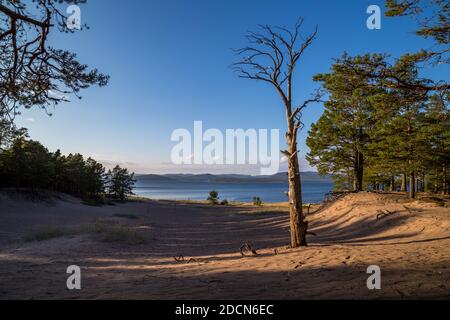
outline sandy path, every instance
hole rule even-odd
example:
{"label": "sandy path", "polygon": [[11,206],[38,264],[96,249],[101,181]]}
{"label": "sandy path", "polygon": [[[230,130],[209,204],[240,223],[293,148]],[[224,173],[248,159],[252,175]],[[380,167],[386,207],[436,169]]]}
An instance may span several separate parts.
{"label": "sandy path", "polygon": [[[289,241],[286,208],[281,206],[269,206],[261,208],[243,207],[214,207],[198,204],[187,204],[164,201],[128,203],[115,206],[93,207],[82,206],[76,199],[46,203],[17,202],[4,197],[0,199],[0,299],[54,299],[59,298],[110,299],[262,299],[413,298],[450,298],[450,208],[418,201],[410,202],[399,195],[385,195],[362,193],[349,195],[310,217],[312,229],[319,236],[310,238],[310,247],[295,250],[284,247]],[[16,242],[30,230],[45,226],[71,226],[101,219],[131,226],[146,236],[146,243],[138,245],[99,242],[87,235],[77,235],[40,242],[24,243]],[[68,291],[65,285],[67,277],[65,270],[72,263],[82,268],[82,291]],[[382,290],[371,291],[366,288],[367,268],[371,264],[379,265],[382,271]],[[240,245],[250,240],[258,250],[258,255],[242,258],[239,252]],[[131,213],[139,218],[134,220],[111,217],[119,213]],[[176,262],[173,256],[185,256],[185,262]],[[388,210],[391,214],[380,216],[379,210]]]}

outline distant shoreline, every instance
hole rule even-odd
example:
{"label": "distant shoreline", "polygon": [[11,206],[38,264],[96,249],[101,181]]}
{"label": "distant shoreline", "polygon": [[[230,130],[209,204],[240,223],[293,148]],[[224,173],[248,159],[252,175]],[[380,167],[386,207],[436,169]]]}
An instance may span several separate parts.
{"label": "distant shoreline", "polygon": [[[287,172],[280,172],[276,174],[268,176],[260,175],[230,174],[182,174],[184,173],[176,174],[134,174],[137,182],[188,182],[206,182],[210,183],[214,182],[221,183],[276,183],[280,182],[287,183]],[[311,171],[301,172],[302,182],[326,182],[333,183],[332,177],[328,175],[324,176],[319,175],[319,173]]]}

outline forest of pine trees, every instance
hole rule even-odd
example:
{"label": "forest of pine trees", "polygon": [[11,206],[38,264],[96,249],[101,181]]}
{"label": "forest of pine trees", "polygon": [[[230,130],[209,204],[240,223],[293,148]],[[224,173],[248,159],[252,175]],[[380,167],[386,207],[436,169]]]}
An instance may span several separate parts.
{"label": "forest of pine trees", "polygon": [[430,40],[430,46],[414,53],[408,53],[396,58],[386,54],[371,54],[351,56],[346,53],[334,63],[329,73],[316,75],[314,78],[328,95],[324,113],[310,129],[307,144],[310,149],[307,158],[311,165],[317,166],[319,173],[333,175],[338,189],[348,189],[357,191],[370,190],[408,191],[410,198],[416,198],[416,192],[428,192],[450,194],[450,121],[448,108],[450,97],[450,86],[446,79],[432,79],[423,74],[423,70],[442,70],[446,78],[449,74],[450,8],[448,1],[433,0],[426,3],[419,0],[386,0],[385,16],[390,17],[411,17],[418,23],[417,36]]}
{"label": "forest of pine trees", "polygon": [[[345,54],[341,59],[337,59],[330,73],[317,75],[314,80],[320,82],[324,90],[330,94],[325,104],[325,112],[316,123],[312,125],[307,141],[310,151],[307,158],[310,163],[316,166],[321,174],[333,174],[338,189],[352,189],[356,191],[369,190],[409,191],[412,199],[416,192],[429,192],[450,194],[450,176],[448,170],[450,162],[450,121],[448,107],[449,91],[418,90],[394,87],[383,78],[370,79],[362,71],[374,74],[376,66],[385,65],[386,55],[370,55],[351,57]],[[401,72],[396,71],[399,77],[404,77],[405,81],[418,83],[417,66],[413,63],[405,63],[401,66],[396,65],[392,68],[401,68]]]}
{"label": "forest of pine trees", "polygon": [[90,199],[100,199],[105,197],[116,200],[125,200],[127,196],[132,195],[133,179],[134,174],[130,174],[127,169],[123,169],[117,166],[112,170],[107,171],[102,164],[91,158],[86,159],[80,154],[62,155],[60,151],[50,152],[39,142],[27,139],[25,130],[15,130],[5,122],[0,122],[0,188],[13,188],[28,189],[32,191],[47,190],[62,192]]}

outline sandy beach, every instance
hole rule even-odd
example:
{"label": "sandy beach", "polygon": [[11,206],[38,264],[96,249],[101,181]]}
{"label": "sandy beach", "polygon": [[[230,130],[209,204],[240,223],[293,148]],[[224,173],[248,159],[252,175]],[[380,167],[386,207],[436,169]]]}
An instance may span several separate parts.
{"label": "sandy beach", "polygon": [[[33,201],[1,193],[0,198],[0,299],[377,299],[450,298],[450,216],[449,201],[437,202],[429,199],[409,200],[402,194],[363,193],[350,194],[309,215],[311,230],[318,236],[309,236],[309,246],[305,248],[289,249],[288,215],[286,204],[273,204],[256,207],[248,205],[216,206],[199,203],[167,201],[138,200],[120,204],[96,207],[83,204],[79,199],[68,196],[61,196],[43,201]],[[66,268],[70,265],[79,265],[82,273],[81,290],[69,291],[66,287]],[[119,227],[125,230],[123,237],[108,239],[105,234],[79,231],[96,224]],[[367,290],[368,265],[378,265],[381,269],[381,290]],[[240,246],[249,242],[258,255],[241,256]],[[60,230],[46,239],[38,238],[48,230]]]}

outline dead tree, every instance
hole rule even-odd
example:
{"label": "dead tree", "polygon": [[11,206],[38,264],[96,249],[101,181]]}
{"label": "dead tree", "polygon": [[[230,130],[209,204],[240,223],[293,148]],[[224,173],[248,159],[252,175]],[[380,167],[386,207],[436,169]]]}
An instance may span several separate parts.
{"label": "dead tree", "polygon": [[310,46],[317,34],[317,26],[313,33],[304,38],[299,32],[304,19],[299,19],[292,30],[282,27],[272,27],[265,25],[259,25],[259,32],[249,32],[246,36],[249,45],[235,51],[241,60],[231,65],[239,77],[249,79],[262,81],[268,83],[274,87],[280,96],[284,106],[288,130],[286,136],[287,150],[282,152],[288,160],[289,199],[290,209],[290,221],[291,247],[306,246],[307,225],[302,210],[302,195],[297,143],[297,135],[302,126],[301,119],[302,110],[310,103],[318,101],[321,95],[318,93],[310,99],[298,106],[294,106],[292,99],[293,81],[294,71],[297,63],[306,49]]}

